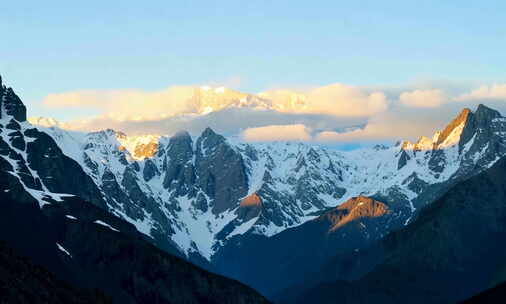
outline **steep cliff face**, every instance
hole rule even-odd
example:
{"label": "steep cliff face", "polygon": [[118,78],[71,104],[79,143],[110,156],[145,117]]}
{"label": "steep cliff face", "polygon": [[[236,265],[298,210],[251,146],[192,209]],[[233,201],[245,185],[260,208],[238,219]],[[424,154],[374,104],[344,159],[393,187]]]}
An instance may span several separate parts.
{"label": "steep cliff face", "polygon": [[195,164],[198,174],[198,182],[200,187],[214,202],[212,209],[214,214],[218,214],[236,207],[239,200],[247,194],[248,186],[248,180],[245,169],[243,156],[230,146],[224,137],[207,128],[198,139],[196,143],[196,155]]}
{"label": "steep cliff face", "polygon": [[4,85],[3,84],[1,76],[0,77],[0,119],[6,116],[10,116],[20,123],[26,121],[26,108],[20,98],[14,93],[13,89]]}
{"label": "steep cliff face", "polygon": [[97,186],[94,182],[82,169],[81,165],[71,158],[65,155],[51,136],[38,130],[26,122],[26,108],[12,89],[2,86],[1,96],[0,143],[1,155],[6,168],[8,167],[10,172],[21,180],[26,190],[31,193],[38,199],[40,204],[44,204],[43,201],[52,197],[58,201],[59,194],[65,193],[79,196],[92,202],[99,207],[106,209],[107,207]]}

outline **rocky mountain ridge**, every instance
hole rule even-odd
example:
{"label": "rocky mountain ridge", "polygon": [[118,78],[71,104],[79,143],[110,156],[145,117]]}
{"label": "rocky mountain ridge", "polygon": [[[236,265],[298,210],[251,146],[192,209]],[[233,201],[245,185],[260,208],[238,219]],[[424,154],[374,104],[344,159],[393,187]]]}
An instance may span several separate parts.
{"label": "rocky mountain ridge", "polygon": [[[40,128],[52,136],[63,151],[79,163],[100,188],[113,213],[132,222],[141,231],[161,241],[177,245],[185,255],[203,256],[208,262],[231,238],[250,233],[269,237],[314,218],[318,214],[355,196],[366,195],[385,202],[389,207],[389,215],[396,224],[385,229],[382,235],[407,223],[419,208],[434,200],[456,181],[477,173],[488,167],[506,152],[504,145],[506,122],[498,112],[481,105],[473,112],[466,108],[442,131],[435,134],[432,140],[423,137],[416,144],[404,142],[392,147],[380,147],[344,152],[302,143],[246,143],[233,138],[225,138],[208,128],[199,137],[192,137],[185,131],[170,137],[152,137],[141,140],[143,146],[129,145],[128,149],[124,149],[128,136],[112,130],[84,134],[55,128]],[[137,157],[135,150],[148,148],[147,157]]]}
{"label": "rocky mountain ridge", "polygon": [[[122,201],[121,193],[111,201],[112,195],[119,186],[108,169],[99,172],[106,176],[102,184],[96,184],[93,175],[85,172],[79,162],[64,154],[52,137],[38,130],[26,121],[26,108],[13,90],[4,86],[0,80],[0,199],[2,210],[0,214],[0,242],[4,242],[17,253],[2,255],[0,270],[16,282],[9,282],[15,288],[25,287],[22,294],[8,294],[15,302],[24,301],[33,297],[40,300],[45,299],[57,301],[88,302],[95,295],[88,289],[100,289],[95,299],[107,302],[111,299],[115,303],[269,303],[260,294],[239,282],[211,273],[189,263],[182,258],[179,248],[168,239],[158,240],[113,214],[111,202]],[[120,149],[112,150],[110,159],[126,162],[125,156]],[[129,194],[140,204],[148,203],[138,197],[140,189],[133,189]],[[20,273],[4,268],[11,262],[20,267]],[[127,212],[144,212],[143,205],[133,206]],[[50,274],[45,280],[36,274],[45,272]],[[100,133],[91,135],[101,140],[107,138]],[[104,148],[108,152],[106,143],[88,148]],[[127,181],[130,173],[126,172],[123,181]],[[33,262],[19,261],[24,257]],[[40,268],[32,267],[32,262]],[[68,155],[76,156],[67,150]]]}

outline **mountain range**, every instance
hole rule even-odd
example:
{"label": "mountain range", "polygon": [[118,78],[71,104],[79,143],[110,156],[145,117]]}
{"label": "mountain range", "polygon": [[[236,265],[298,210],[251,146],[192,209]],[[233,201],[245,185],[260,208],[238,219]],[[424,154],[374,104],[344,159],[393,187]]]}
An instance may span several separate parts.
{"label": "mountain range", "polygon": [[[294,296],[301,288],[294,287],[281,293],[281,302],[292,303],[307,303],[312,300],[318,303],[335,303],[337,297],[340,303],[369,303],[373,298],[375,303],[454,303],[462,301],[486,289],[491,288],[505,281],[506,277],[504,257],[506,253],[506,248],[502,242],[506,234],[505,192],[506,188],[506,159],[502,158],[490,168],[456,185],[434,202],[423,209],[412,223],[390,234],[381,240],[362,250],[353,251],[334,256],[322,267],[312,288],[306,286],[301,296]],[[499,286],[483,296],[497,297],[497,293],[501,294],[504,287]],[[476,298],[468,301],[479,303]]]}
{"label": "mountain range", "polygon": [[[26,108],[13,90],[0,84],[0,152],[1,194],[4,205],[2,238],[22,256],[27,256],[73,286],[69,291],[105,300],[112,294],[112,301],[167,301],[172,298],[174,302],[259,303],[268,301],[245,285],[221,276],[230,277],[256,289],[271,299],[281,302],[321,303],[369,301],[373,297],[381,303],[427,300],[431,302],[459,301],[503,281],[499,258],[503,252],[497,241],[502,237],[504,161],[506,137],[506,117],[482,104],[476,110],[464,109],[443,129],[430,138],[422,137],[416,142],[401,141],[394,145],[344,151],[303,143],[287,142],[249,143],[234,137],[225,137],[208,128],[196,137],[183,130],[172,136],[149,135],[131,136],[111,129],[88,133],[70,130],[46,117],[26,122]],[[240,95],[228,103],[254,102],[263,107],[263,98]],[[488,257],[488,262],[479,262],[474,251]],[[297,99],[291,106],[304,107],[303,99]],[[199,105],[205,113],[209,105]]]}
{"label": "mountain range", "polygon": [[158,244],[160,248],[154,247],[152,238],[138,231],[135,226],[108,212],[107,202],[101,190],[83,170],[79,163],[64,154],[50,135],[38,130],[26,122],[26,108],[14,91],[0,84],[0,200],[2,207],[0,214],[0,241],[5,242],[1,247],[0,267],[2,295],[6,295],[5,301],[17,303],[87,303],[91,302],[118,303],[267,303],[266,299],[250,288],[240,283],[209,272],[193,265],[180,257],[178,249],[173,247],[167,242]]}

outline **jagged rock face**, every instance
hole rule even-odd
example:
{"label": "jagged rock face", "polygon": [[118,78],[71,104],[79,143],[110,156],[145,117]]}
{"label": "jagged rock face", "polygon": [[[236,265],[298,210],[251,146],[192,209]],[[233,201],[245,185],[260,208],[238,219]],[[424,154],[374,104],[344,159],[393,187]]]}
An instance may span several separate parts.
{"label": "jagged rock face", "polygon": [[468,125],[470,117],[472,114],[470,109],[466,108],[461,111],[461,112],[456,118],[449,123],[441,133],[437,136],[437,140],[434,143],[434,149],[444,148],[443,144],[451,137],[455,130],[464,126]]}
{"label": "jagged rock face", "polygon": [[198,177],[198,183],[200,187],[214,202],[212,209],[215,214],[219,214],[237,206],[238,201],[247,194],[248,188],[248,181],[243,159],[241,154],[236,151],[228,144],[223,136],[217,134],[208,127],[198,139],[196,143],[196,154],[195,165]]}
{"label": "jagged rock face", "polygon": [[397,169],[399,170],[403,168],[407,163],[410,159],[410,158],[408,154],[405,150],[402,150],[399,158]]}
{"label": "jagged rock face", "polygon": [[146,160],[143,171],[143,176],[145,181],[149,181],[150,180],[154,177],[158,175],[160,175],[160,173],[157,167],[154,163],[153,161],[148,159],[149,160]]}
{"label": "jagged rock face", "polygon": [[8,169],[14,176],[18,177],[27,191],[31,192],[41,205],[50,200],[59,200],[60,194],[76,195],[88,200],[101,208],[108,208],[98,188],[94,182],[83,170],[80,164],[63,153],[52,137],[45,133],[39,131],[26,122],[26,110],[22,102],[12,89],[3,87],[2,107],[2,120],[6,125],[0,127],[0,153],[3,157],[4,167]]}
{"label": "jagged rock face", "polygon": [[190,194],[191,198],[196,195],[196,190],[194,186],[196,178],[195,170],[193,162],[193,157],[194,153],[192,140],[190,136],[187,132],[181,132],[172,137],[169,142],[168,146],[165,150],[165,160],[163,165],[163,169],[165,174],[163,184],[165,188],[175,191],[175,195],[182,196]]}
{"label": "jagged rock face", "polygon": [[78,163],[64,155],[52,138],[48,135],[35,129],[27,129],[23,134],[30,140],[26,146],[27,161],[31,169],[36,171],[43,184],[49,192],[60,193],[71,193],[96,204],[96,205],[106,209],[107,207],[100,192],[92,180],[82,169]]}
{"label": "jagged rock face", "polygon": [[429,167],[433,172],[440,173],[444,171],[445,167],[449,161],[446,156],[445,149],[452,145],[458,145],[459,152],[462,152],[464,142],[460,139],[464,129],[469,123],[470,118],[472,114],[470,110],[466,108],[451,122],[447,125],[445,129],[436,135],[433,143],[432,154],[428,163]]}
{"label": "jagged rock face", "polygon": [[15,94],[12,88],[5,87],[2,83],[2,79],[0,77],[0,119],[4,116],[12,116],[16,120],[20,122],[26,121],[26,108],[19,97]]}
{"label": "jagged rock face", "polygon": [[481,104],[480,104],[477,109],[475,113],[469,113],[469,117],[467,122],[462,133],[462,137],[461,141],[463,145],[469,142],[476,133],[477,129],[484,130],[490,137],[492,130],[493,133],[493,128],[491,128],[490,122],[493,122],[502,117],[500,113]]}

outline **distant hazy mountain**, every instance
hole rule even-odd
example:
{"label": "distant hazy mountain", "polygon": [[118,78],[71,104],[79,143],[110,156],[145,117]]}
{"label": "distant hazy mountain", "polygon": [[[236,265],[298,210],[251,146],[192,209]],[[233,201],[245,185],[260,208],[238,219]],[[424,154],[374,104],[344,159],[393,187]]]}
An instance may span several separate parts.
{"label": "distant hazy mountain", "polygon": [[[289,91],[270,91],[258,94],[252,94],[240,92],[223,87],[214,87],[205,86],[201,87],[185,87],[171,100],[171,95],[167,97],[167,106],[155,105],[151,106],[147,105],[141,112],[129,110],[125,112],[119,107],[117,112],[108,113],[104,115],[86,119],[78,119],[66,122],[60,122],[52,118],[42,117],[29,117],[28,121],[34,124],[46,127],[54,126],[69,130],[101,130],[96,125],[98,120],[106,120],[120,124],[126,122],[135,122],[140,123],[154,121],[170,129],[180,126],[187,126],[200,131],[205,130],[205,116],[209,117],[230,111],[235,112],[237,116],[240,112],[249,113],[244,115],[242,120],[256,113],[265,116],[267,112],[281,117],[281,113],[297,113],[302,115],[309,113],[309,107],[305,95]],[[294,118],[287,117],[282,121],[289,121]],[[280,117],[272,117],[271,119],[279,121]],[[199,118],[204,119],[201,123],[197,122]],[[228,114],[228,119],[232,121],[231,117]],[[260,122],[258,126],[264,125]],[[254,122],[254,117],[250,120]],[[164,129],[160,127],[154,129]],[[104,123],[99,125],[103,127]]]}

